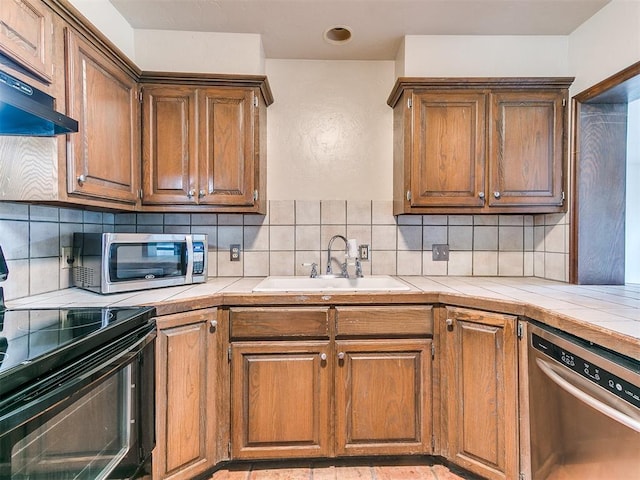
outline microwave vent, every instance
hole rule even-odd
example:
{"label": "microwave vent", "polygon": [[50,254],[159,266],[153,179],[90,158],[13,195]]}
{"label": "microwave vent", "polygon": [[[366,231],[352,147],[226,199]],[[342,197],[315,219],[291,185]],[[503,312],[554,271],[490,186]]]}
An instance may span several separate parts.
{"label": "microwave vent", "polygon": [[85,287],[94,286],[94,271],[92,268],[83,266],[77,266],[73,268],[74,283],[76,286],[80,286]]}

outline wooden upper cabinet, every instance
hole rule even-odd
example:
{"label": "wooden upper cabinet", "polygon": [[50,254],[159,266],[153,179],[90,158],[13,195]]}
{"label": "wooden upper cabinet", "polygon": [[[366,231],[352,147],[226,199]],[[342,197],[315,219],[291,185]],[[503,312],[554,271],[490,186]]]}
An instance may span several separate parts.
{"label": "wooden upper cabinet", "polygon": [[483,200],[480,194],[484,190],[485,176],[485,94],[481,92],[452,92],[434,93],[417,91],[412,97],[413,126],[421,133],[414,138],[411,158],[410,203],[416,206],[465,206],[482,207]]}
{"label": "wooden upper cabinet", "polygon": [[53,79],[53,14],[41,0],[1,0],[0,5],[0,51],[47,83],[51,83]]}
{"label": "wooden upper cabinet", "polygon": [[66,28],[67,90],[68,114],[79,122],[79,132],[68,136],[70,147],[67,160],[67,187],[69,193],[127,204],[136,204],[140,185],[139,108],[137,81],[113,61],[78,34]]}
{"label": "wooden upper cabinet", "polygon": [[196,91],[189,87],[149,87],[143,89],[143,182],[143,203],[158,203],[195,204],[197,200],[195,193],[194,179],[197,178],[196,135]]}
{"label": "wooden upper cabinet", "polygon": [[142,75],[143,108],[142,131],[143,157],[143,208],[148,211],[184,210],[222,212],[266,213],[266,108],[273,101],[265,76],[214,76],[178,74],[147,74]]}
{"label": "wooden upper cabinet", "polygon": [[519,205],[538,205],[561,206],[563,202],[564,119],[565,115],[566,93],[557,89],[550,91],[522,91],[496,92],[491,95],[490,162],[490,185],[488,199],[490,206]]}
{"label": "wooden upper cabinet", "polygon": [[567,179],[567,108],[568,90],[573,78],[436,78],[399,78],[387,103],[394,108],[394,214],[552,213],[567,211],[564,196]]}

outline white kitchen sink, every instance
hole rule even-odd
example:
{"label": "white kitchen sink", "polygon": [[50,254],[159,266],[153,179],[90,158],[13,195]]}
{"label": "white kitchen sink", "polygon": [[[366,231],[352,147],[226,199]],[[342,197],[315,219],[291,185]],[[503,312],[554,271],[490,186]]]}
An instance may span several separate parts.
{"label": "white kitchen sink", "polygon": [[388,275],[378,275],[359,278],[319,277],[314,278],[299,276],[270,276],[261,281],[253,290],[253,292],[316,292],[329,291],[333,292],[340,291],[405,291],[411,289],[408,285]]}

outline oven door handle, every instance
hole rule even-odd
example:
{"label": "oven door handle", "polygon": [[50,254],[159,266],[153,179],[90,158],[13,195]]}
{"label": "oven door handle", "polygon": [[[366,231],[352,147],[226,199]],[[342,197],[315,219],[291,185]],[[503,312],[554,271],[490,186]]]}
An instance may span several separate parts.
{"label": "oven door handle", "polygon": [[584,390],[591,386],[586,382],[577,382],[578,377],[572,378],[574,374],[569,370],[550,363],[537,356],[536,362],[541,371],[558,386],[571,395],[605,415],[635,431],[640,433],[640,420],[632,417],[621,411],[611,402],[606,402],[606,398],[601,394],[598,399]]}

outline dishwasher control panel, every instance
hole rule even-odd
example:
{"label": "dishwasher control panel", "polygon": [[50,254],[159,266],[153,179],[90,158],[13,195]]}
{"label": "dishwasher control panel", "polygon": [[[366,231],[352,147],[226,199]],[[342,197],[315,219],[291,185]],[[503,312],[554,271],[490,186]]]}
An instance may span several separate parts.
{"label": "dishwasher control panel", "polygon": [[539,351],[590,381],[596,384],[639,409],[640,407],[640,386],[631,383],[621,378],[598,365],[585,360],[576,354],[569,351],[544,338],[532,333],[531,337],[532,345],[535,349]]}

